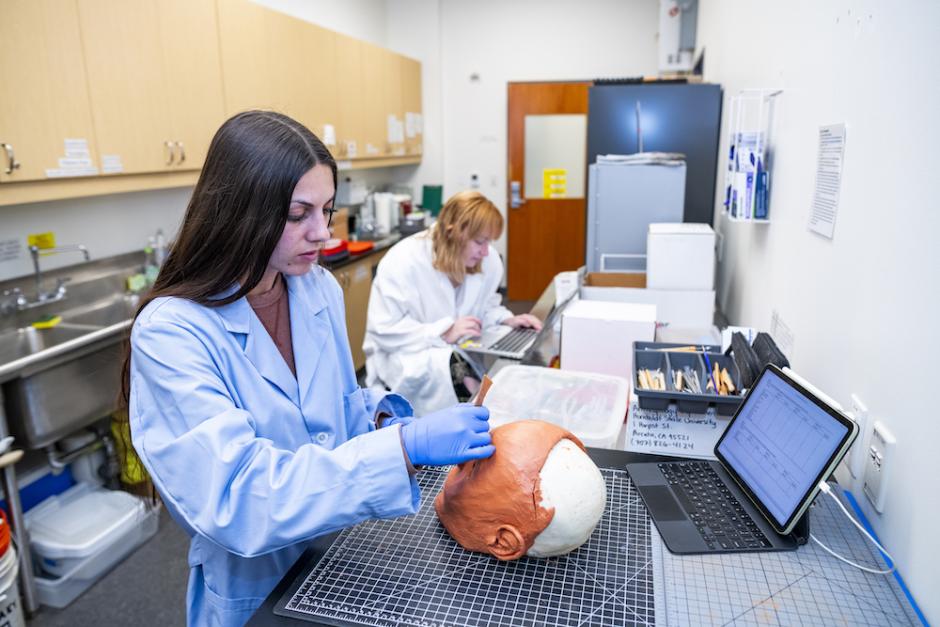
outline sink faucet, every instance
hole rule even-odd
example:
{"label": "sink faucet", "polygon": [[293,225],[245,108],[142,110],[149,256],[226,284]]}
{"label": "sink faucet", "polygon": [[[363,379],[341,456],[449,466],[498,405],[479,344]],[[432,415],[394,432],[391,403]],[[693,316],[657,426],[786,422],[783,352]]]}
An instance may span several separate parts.
{"label": "sink faucet", "polygon": [[66,245],[50,248],[41,249],[34,245],[28,246],[31,255],[34,268],[36,295],[35,300],[25,302],[21,297],[17,301],[17,309],[26,309],[65,299],[66,293],[65,283],[70,279],[66,278],[57,279],[56,289],[47,293],[42,290],[42,278],[39,261],[41,255],[55,254],[69,252],[82,252],[85,261],[90,261],[90,254],[84,245],[78,244],[76,245]]}

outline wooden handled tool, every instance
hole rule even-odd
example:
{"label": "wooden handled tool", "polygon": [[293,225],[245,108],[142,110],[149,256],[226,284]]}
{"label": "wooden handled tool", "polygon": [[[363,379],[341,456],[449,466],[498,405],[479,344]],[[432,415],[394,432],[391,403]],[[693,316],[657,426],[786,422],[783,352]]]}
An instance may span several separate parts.
{"label": "wooden handled tool", "polygon": [[481,386],[477,393],[476,397],[474,399],[473,404],[476,406],[482,406],[486,395],[492,384],[492,380],[488,375],[484,375],[481,382]]}

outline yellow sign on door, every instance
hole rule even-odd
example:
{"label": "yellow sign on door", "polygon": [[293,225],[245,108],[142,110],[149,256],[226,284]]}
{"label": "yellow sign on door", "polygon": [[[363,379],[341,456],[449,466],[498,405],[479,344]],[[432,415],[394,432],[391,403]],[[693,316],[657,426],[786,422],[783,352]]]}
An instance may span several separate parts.
{"label": "yellow sign on door", "polygon": [[564,198],[567,194],[567,169],[554,168],[552,169],[543,169],[543,198]]}

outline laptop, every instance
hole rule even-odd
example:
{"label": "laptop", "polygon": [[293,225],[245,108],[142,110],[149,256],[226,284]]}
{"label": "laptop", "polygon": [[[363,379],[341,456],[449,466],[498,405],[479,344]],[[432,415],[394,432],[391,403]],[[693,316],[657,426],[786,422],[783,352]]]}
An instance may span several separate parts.
{"label": "laptop", "polygon": [[487,354],[519,360],[523,358],[531,347],[541,340],[544,334],[550,332],[560,311],[571,301],[574,294],[572,294],[562,302],[554,307],[543,323],[543,328],[539,331],[529,328],[512,328],[506,325],[498,325],[485,329],[480,337],[474,338],[465,338],[458,341],[457,346],[468,353]]}
{"label": "laptop", "polygon": [[806,542],[807,531],[797,526],[807,524],[808,510],[819,490],[818,485],[830,476],[849,449],[858,432],[856,424],[786,372],[769,364],[760,374],[714,448],[717,461],[695,460],[628,464],[627,469],[667,547],[674,553],[685,554],[791,550]]}

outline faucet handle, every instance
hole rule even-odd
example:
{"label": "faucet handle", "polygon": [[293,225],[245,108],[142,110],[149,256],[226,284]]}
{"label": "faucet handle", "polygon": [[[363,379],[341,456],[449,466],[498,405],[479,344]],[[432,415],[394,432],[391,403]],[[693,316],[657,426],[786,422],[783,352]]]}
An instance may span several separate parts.
{"label": "faucet handle", "polygon": [[71,281],[71,277],[61,277],[57,278],[55,292],[55,297],[61,297],[65,295],[67,290],[66,289],[65,284]]}

